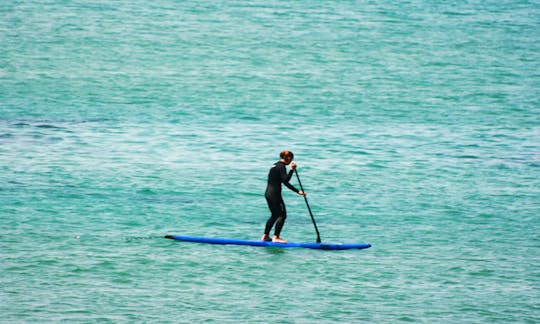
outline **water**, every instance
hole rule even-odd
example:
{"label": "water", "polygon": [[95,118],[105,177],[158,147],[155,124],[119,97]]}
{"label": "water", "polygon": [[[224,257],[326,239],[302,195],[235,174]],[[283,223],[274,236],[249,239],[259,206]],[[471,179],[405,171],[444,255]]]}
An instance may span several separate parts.
{"label": "water", "polygon": [[[160,1],[4,1],[0,11],[0,251],[0,322],[266,322],[305,323],[401,322],[540,323],[539,213],[540,209],[540,26],[538,1],[474,1],[470,2],[416,1],[389,3],[350,1],[330,3],[267,1],[172,2]],[[263,195],[267,172],[283,148],[295,152],[301,178],[324,241],[372,243],[372,249],[356,251],[283,250],[191,244],[162,239],[163,234],[176,234],[258,239],[268,214]],[[313,241],[316,237],[303,199],[288,190],[285,195],[289,216],[282,236],[292,241]]]}

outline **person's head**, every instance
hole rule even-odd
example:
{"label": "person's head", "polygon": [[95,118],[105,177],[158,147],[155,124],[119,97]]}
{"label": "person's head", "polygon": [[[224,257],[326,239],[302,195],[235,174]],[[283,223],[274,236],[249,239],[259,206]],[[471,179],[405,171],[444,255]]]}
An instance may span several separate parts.
{"label": "person's head", "polygon": [[294,155],[291,151],[290,151],[285,150],[281,152],[280,155],[281,160],[287,165],[291,163],[293,161]]}

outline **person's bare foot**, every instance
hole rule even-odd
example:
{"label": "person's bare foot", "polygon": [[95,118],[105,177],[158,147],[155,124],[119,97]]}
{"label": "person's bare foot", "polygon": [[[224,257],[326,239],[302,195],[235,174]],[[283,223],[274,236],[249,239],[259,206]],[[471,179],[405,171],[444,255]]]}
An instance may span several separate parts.
{"label": "person's bare foot", "polygon": [[281,237],[275,236],[272,238],[272,242],[277,243],[287,243],[289,242],[285,240],[280,238]]}
{"label": "person's bare foot", "polygon": [[263,235],[261,238],[261,241],[272,241],[272,240],[268,235],[264,234]]}

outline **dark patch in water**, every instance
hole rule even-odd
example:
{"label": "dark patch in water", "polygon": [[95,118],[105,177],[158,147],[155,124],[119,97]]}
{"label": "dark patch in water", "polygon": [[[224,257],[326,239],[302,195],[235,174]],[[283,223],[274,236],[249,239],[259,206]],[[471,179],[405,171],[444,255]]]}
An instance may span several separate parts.
{"label": "dark patch in water", "polygon": [[47,140],[49,143],[55,143],[60,142],[64,140],[62,137],[48,137]]}
{"label": "dark patch in water", "polygon": [[62,127],[54,126],[55,125],[43,124],[38,124],[40,125],[36,125],[35,127],[43,129],[62,129]]}

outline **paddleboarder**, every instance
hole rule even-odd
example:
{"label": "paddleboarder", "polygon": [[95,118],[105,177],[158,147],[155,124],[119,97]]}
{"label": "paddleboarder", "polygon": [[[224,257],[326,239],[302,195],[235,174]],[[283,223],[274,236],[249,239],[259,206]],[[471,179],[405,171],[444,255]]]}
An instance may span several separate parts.
{"label": "paddleboarder", "polygon": [[[285,150],[280,153],[280,160],[273,165],[268,174],[268,181],[265,195],[271,214],[266,223],[265,230],[261,240],[274,242],[287,243],[287,241],[281,238],[280,234],[287,216],[284,202],[281,194],[282,190],[282,183],[291,190],[301,195],[306,195],[306,193],[297,189],[289,182],[296,168],[296,163],[292,162],[295,155],[290,151]],[[274,235],[271,239],[270,237],[270,231],[275,224]],[[286,166],[290,164],[290,170],[287,174]]]}

